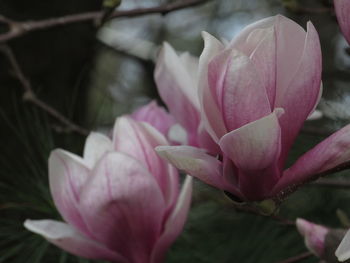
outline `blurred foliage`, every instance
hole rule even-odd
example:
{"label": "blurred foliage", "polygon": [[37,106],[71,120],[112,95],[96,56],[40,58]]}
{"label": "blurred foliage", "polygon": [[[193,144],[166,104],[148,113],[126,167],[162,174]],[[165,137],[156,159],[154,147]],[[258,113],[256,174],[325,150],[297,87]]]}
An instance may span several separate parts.
{"label": "blurred foliage", "polygon": [[[93,23],[81,23],[33,33],[10,42],[25,73],[29,77],[38,96],[79,124],[98,129],[109,129],[117,115],[127,113],[149,100],[157,97],[153,80],[153,67],[152,63],[129,57],[97,43]],[[72,256],[54,247],[38,236],[28,232],[23,227],[24,219],[60,219],[49,193],[47,177],[47,160],[51,150],[58,147],[81,154],[84,138],[74,134],[59,133],[59,124],[32,106],[22,102],[20,84],[5,70],[0,71],[2,94],[0,98],[0,147],[0,262],[23,263],[48,263],[93,262]],[[350,83],[349,60],[345,54],[343,41],[339,36],[333,13],[296,13],[290,8],[286,11],[282,4],[309,8],[330,7],[330,0],[287,1],[271,0],[231,1],[217,0],[199,8],[180,11],[165,17],[155,16],[112,21],[107,25],[156,43],[166,40],[180,50],[189,50],[198,56],[201,46],[200,31],[205,29],[216,35],[229,39],[246,24],[265,16],[283,12],[303,25],[310,19],[315,23],[320,34],[324,53],[324,86],[326,99],[333,99],[349,92]],[[196,181],[192,208],[185,230],[168,253],[167,262],[226,263],[232,262],[257,263],[261,262],[272,263],[306,251],[303,241],[294,227],[284,225],[270,218],[248,214],[234,209],[233,205],[224,198],[221,192]],[[341,227],[350,213],[350,190],[345,190],[309,185],[304,187],[290,197],[280,208],[280,215],[290,220],[300,217],[333,227]],[[80,0],[62,2],[57,0],[41,1],[1,0],[0,7],[2,14],[15,19],[37,19],[93,10],[97,10],[102,7],[102,1]],[[291,152],[289,164],[323,138],[319,136],[300,134]],[[317,128],[341,126],[349,120],[336,121],[327,119],[307,124]],[[158,4],[165,1],[139,1],[124,0],[121,8]],[[0,64],[3,69],[9,68],[7,61],[2,58]],[[302,262],[319,262],[314,257]],[[346,177],[349,171],[335,176]]]}

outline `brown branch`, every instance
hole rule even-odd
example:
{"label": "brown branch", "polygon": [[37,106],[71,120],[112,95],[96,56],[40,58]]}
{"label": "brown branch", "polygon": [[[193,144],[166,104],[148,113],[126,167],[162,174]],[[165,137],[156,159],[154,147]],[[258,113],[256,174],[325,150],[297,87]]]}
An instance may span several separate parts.
{"label": "brown branch", "polygon": [[304,253],[294,256],[284,260],[277,262],[280,263],[292,263],[301,261],[314,255],[310,252],[304,252]]}
{"label": "brown branch", "polygon": [[312,184],[308,184],[308,186],[322,186],[338,188],[350,188],[350,181],[348,180],[331,179],[325,178],[323,178],[316,181],[311,183]]}
{"label": "brown branch", "polygon": [[89,131],[79,126],[71,121],[49,105],[38,98],[32,89],[30,82],[25,76],[18,63],[17,60],[10,47],[6,45],[0,46],[0,51],[6,56],[10,63],[14,71],[15,76],[21,84],[24,90],[23,97],[24,100],[29,102],[37,106],[66,126],[71,131],[76,132],[80,134],[85,136],[89,134]]}
{"label": "brown branch", "polygon": [[[46,29],[53,27],[70,24],[89,21],[100,21],[103,17],[105,15],[104,11],[96,11],[94,12],[90,12],[78,14],[69,15],[56,18],[53,18],[36,21],[25,21],[21,22],[12,20],[2,16],[0,18],[0,22],[7,24],[9,27],[9,31],[3,34],[0,34],[0,42],[5,42],[12,39],[19,37],[30,32]],[[124,17],[133,17],[151,14],[156,14],[156,13],[164,15],[170,12],[190,7],[193,7],[204,3],[210,0],[180,0],[173,3],[162,5],[157,7],[143,8],[131,9],[133,10],[117,11],[113,12],[108,18],[108,19]]]}
{"label": "brown branch", "polygon": [[276,202],[277,206],[279,204],[286,199],[289,195],[293,193],[302,186],[303,186],[308,183],[313,182],[317,180],[322,177],[332,174],[342,171],[350,169],[350,161],[347,161],[335,167],[320,173],[314,175],[307,180],[290,186],[283,190],[278,194],[274,197],[270,197]]}
{"label": "brown branch", "polygon": [[295,222],[291,220],[287,219],[277,215],[267,215],[263,214],[257,209],[249,204],[242,206],[244,205],[237,205],[233,203],[234,204],[234,208],[237,210],[247,213],[272,219],[278,222],[283,225],[291,226],[295,226]]}

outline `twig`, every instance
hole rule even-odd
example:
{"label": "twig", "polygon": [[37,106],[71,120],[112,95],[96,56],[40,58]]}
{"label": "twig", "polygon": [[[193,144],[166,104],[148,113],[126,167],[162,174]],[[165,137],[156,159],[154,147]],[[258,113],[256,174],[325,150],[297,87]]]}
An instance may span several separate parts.
{"label": "twig", "polygon": [[38,98],[32,89],[31,85],[28,79],[24,75],[17,61],[17,60],[10,47],[6,45],[0,46],[0,51],[6,56],[10,63],[14,71],[16,77],[21,84],[24,90],[23,97],[24,100],[32,103],[43,110],[69,128],[70,131],[76,132],[80,134],[85,136],[89,134],[89,131],[79,126],[68,119],[56,110],[49,105]]}
{"label": "twig", "polygon": [[277,262],[280,263],[292,263],[301,261],[314,255],[310,252],[304,252],[304,253],[294,256],[284,260]]}
{"label": "twig", "polygon": [[300,182],[299,184],[295,184],[290,186],[283,190],[276,196],[271,198],[275,201],[277,205],[281,203],[282,201],[286,199],[286,197],[293,193],[300,187],[308,183],[315,181],[320,178],[331,174],[350,169],[350,161],[347,161],[333,168],[320,173],[316,174],[311,177],[306,181]]}
{"label": "twig", "polygon": [[[27,33],[40,30],[47,29],[53,27],[70,24],[89,21],[100,21],[104,15],[104,11],[96,11],[94,12],[90,12],[78,14],[69,15],[56,18],[53,18],[36,21],[25,21],[21,22],[17,21],[14,21],[3,16],[0,17],[0,21],[8,25],[9,27],[9,31],[3,34],[0,34],[0,42],[4,42],[21,36]],[[162,5],[157,7],[143,8],[139,8],[130,10],[120,11],[116,11],[111,14],[108,19],[124,17],[133,17],[151,14],[156,14],[156,13],[164,15],[170,12],[190,7],[193,7],[204,3],[209,0],[187,0],[183,1],[179,0],[179,1],[173,3]]]}
{"label": "twig", "polygon": [[307,184],[310,186],[322,186],[338,188],[350,188],[350,181],[348,180],[331,179],[325,178],[323,178],[316,181],[311,183],[312,184]]}
{"label": "twig", "polygon": [[255,215],[261,216],[266,218],[270,218],[282,224],[283,225],[295,226],[295,222],[291,220],[283,218],[283,217],[276,215],[265,215],[263,214],[257,209],[248,204],[244,206],[234,204],[235,209],[239,210],[243,212],[249,213]]}

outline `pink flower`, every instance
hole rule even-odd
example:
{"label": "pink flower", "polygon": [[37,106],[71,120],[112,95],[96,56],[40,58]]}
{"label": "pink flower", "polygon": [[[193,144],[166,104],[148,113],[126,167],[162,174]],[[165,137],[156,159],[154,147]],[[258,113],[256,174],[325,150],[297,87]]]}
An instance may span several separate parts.
{"label": "pink flower", "polygon": [[334,5],[337,18],[339,25],[344,36],[348,43],[350,44],[350,15],[349,17],[350,11],[350,0],[334,0]]}
{"label": "pink flower", "polygon": [[173,115],[175,119],[183,128],[187,133],[187,137],[186,144],[193,146],[199,146],[207,149],[217,151],[217,147],[212,140],[201,124],[200,109],[200,104],[198,96],[198,58],[195,57],[186,52],[179,55],[177,55],[175,51],[168,43],[164,43],[157,60],[155,72],[155,79],[160,96],[167,106],[169,112]]}
{"label": "pink flower", "polygon": [[131,118],[137,121],[140,121],[148,123],[155,128],[165,136],[167,137],[169,133],[170,128],[177,123],[175,121],[174,119],[164,108],[157,105],[156,101],[151,101],[151,102],[139,108],[130,115]]}
{"label": "pink flower", "polygon": [[[343,128],[300,157],[290,168],[283,170],[290,149],[304,122],[313,112],[321,95],[321,52],[318,34],[310,21],[307,25],[307,32],[297,24],[289,19],[279,15],[261,20],[248,26],[226,46],[207,33],[203,33],[205,46],[199,62],[198,96],[200,104],[201,121],[206,131],[214,141],[218,149],[211,148],[211,156],[205,150],[189,146],[157,147],[158,153],[179,168],[207,183],[249,201],[255,201],[273,197],[291,185],[302,183],[314,175],[332,168],[350,159],[350,125]],[[175,101],[180,105],[187,101]],[[178,114],[186,114],[178,108]]]}
{"label": "pink flower", "polygon": [[316,256],[320,258],[324,257],[325,249],[325,245],[326,235],[328,234],[329,230],[329,229],[321,225],[319,225],[315,224],[303,219],[299,218],[296,221],[296,225],[299,232],[304,238],[306,247]]}
{"label": "pink flower", "polygon": [[51,192],[56,206],[66,223],[50,220],[28,220],[24,223],[26,228],[45,237],[50,242],[67,251],[76,255],[92,259],[100,259],[123,263],[143,263],[147,262],[156,263],[162,262],[167,249],[180,233],[185,222],[190,204],[192,187],[192,181],[187,178],[180,194],[178,184],[178,173],[173,167],[158,157],[154,150],[156,145],[167,145],[165,138],[156,130],[145,123],[139,123],[127,117],[122,117],[116,120],[112,141],[103,135],[96,133],[90,134],[86,141],[83,158],[60,149],[54,150],[51,154],[49,160],[49,179]]}

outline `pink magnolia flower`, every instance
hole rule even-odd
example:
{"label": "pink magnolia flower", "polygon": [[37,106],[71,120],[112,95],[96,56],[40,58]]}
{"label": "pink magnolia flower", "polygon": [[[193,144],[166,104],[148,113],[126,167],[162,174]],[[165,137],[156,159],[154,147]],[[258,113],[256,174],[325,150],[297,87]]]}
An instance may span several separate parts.
{"label": "pink magnolia flower", "polygon": [[296,221],[296,226],[299,232],[304,238],[306,247],[316,256],[320,258],[324,257],[325,249],[325,243],[326,237],[329,232],[329,229],[321,225],[315,224],[303,219],[299,218]]}
{"label": "pink magnolia flower", "polygon": [[171,127],[176,124],[176,123],[173,117],[162,107],[158,106],[156,101],[151,101],[151,102],[139,108],[130,115],[131,118],[137,121],[140,121],[148,123],[155,128],[165,136],[168,136]]}
{"label": "pink magnolia flower", "polygon": [[200,109],[200,104],[198,96],[198,58],[195,57],[186,52],[179,55],[177,55],[175,51],[168,43],[164,43],[157,60],[155,72],[155,80],[159,94],[170,112],[187,133],[186,145],[199,146],[207,149],[210,151],[217,151],[217,147],[213,142],[209,135],[201,124]]}
{"label": "pink magnolia flower", "polygon": [[334,5],[337,18],[340,28],[345,38],[350,45],[350,0],[334,0]]}
{"label": "pink magnolia flower", "polygon": [[[248,26],[235,38],[228,45],[224,45],[208,33],[203,33],[205,44],[199,63],[198,97],[200,104],[201,120],[206,131],[216,144],[218,151],[212,147],[210,156],[205,150],[189,146],[157,147],[158,153],[179,168],[207,183],[249,201],[261,200],[272,197],[291,185],[303,183],[315,174],[328,170],[350,159],[350,125],[343,128],[300,157],[290,168],[283,170],[290,149],[305,120],[313,113],[321,95],[321,52],[318,34],[310,21],[307,25],[307,32],[296,23],[285,17],[279,15],[261,20]],[[180,108],[177,113],[185,114]],[[175,101],[179,104],[186,103]]]}
{"label": "pink magnolia flower", "polygon": [[139,123],[127,117],[122,117],[116,120],[112,141],[103,135],[96,133],[90,134],[86,141],[83,158],[60,149],[54,150],[51,154],[49,160],[49,179],[51,192],[56,206],[66,223],[52,220],[28,220],[24,223],[26,228],[45,237],[48,241],[67,251],[76,255],[92,259],[101,259],[121,263],[157,263],[162,262],[167,249],[180,233],[185,222],[190,205],[192,186],[191,180],[187,178],[179,194],[178,174],[175,168],[159,158],[153,148],[158,145],[167,145],[165,138],[155,129],[145,123]]}

